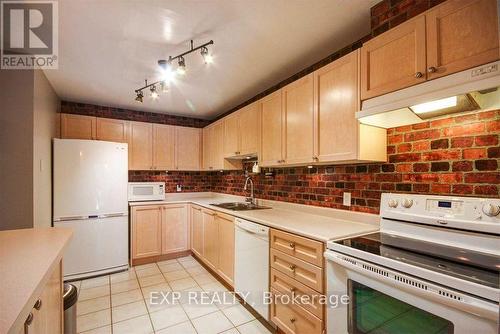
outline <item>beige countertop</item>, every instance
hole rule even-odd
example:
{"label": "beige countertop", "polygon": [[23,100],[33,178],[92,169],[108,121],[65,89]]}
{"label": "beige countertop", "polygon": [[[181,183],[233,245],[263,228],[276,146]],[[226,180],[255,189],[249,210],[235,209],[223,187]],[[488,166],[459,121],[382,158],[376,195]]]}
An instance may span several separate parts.
{"label": "beige countertop", "polygon": [[65,248],[72,235],[72,231],[68,229],[52,228],[40,228],[36,229],[25,229],[5,231],[0,231],[0,333],[18,332],[22,327],[26,318],[43,289],[54,269],[61,259]]}
{"label": "beige countertop", "polygon": [[181,203],[190,203],[228,214],[240,218],[248,220],[274,228],[300,235],[320,241],[325,242],[373,232],[379,230],[379,216],[371,214],[325,208],[266,200],[258,200],[258,204],[271,207],[272,209],[244,211],[236,211],[223,209],[210,204],[227,202],[244,201],[243,197],[211,193],[185,193],[183,194],[167,194],[165,201],[135,202],[128,203],[131,206]]}

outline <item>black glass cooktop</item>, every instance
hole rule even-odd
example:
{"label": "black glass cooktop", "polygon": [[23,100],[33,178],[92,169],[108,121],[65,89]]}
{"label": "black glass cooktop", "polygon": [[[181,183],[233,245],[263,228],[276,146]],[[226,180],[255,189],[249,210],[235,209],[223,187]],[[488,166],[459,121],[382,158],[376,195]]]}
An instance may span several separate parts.
{"label": "black glass cooktop", "polygon": [[443,245],[384,233],[374,233],[369,235],[338,241],[336,243],[371,253],[376,255],[406,263],[479,284],[495,288],[499,288],[500,257],[492,255]]}

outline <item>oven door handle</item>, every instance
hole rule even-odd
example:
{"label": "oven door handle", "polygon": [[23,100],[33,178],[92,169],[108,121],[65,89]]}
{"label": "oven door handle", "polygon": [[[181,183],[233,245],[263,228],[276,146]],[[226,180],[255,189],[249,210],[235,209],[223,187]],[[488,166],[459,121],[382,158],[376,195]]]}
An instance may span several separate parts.
{"label": "oven door handle", "polygon": [[368,262],[363,261],[357,258],[327,250],[324,254],[325,258],[341,266],[356,272],[362,275],[406,291],[412,294],[421,296],[428,299],[474,314],[480,317],[496,321],[499,315],[498,304],[480,299],[427,281]]}

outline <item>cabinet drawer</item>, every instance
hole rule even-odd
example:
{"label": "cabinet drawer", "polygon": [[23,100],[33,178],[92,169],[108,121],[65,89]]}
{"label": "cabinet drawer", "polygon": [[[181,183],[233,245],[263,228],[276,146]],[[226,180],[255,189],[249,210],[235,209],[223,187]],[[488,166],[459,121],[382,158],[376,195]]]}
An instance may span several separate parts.
{"label": "cabinet drawer", "polygon": [[270,259],[271,267],[289,276],[319,292],[323,292],[323,269],[274,249],[270,249]]}
{"label": "cabinet drawer", "polygon": [[271,236],[271,247],[289,255],[293,256],[322,268],[323,266],[323,243],[277,230],[271,228],[270,238]]}
{"label": "cabinet drawer", "polygon": [[303,295],[313,302],[305,304],[300,304],[300,306],[314,315],[320,319],[323,319],[323,305],[319,303],[320,294],[314,290],[286,275],[274,269],[271,269],[271,277],[270,284],[272,288],[281,293],[297,296],[298,301]]}
{"label": "cabinet drawer", "polygon": [[303,309],[296,305],[290,304],[281,304],[278,297],[280,293],[272,288],[271,290],[274,299],[271,305],[271,319],[278,327],[282,331],[287,334],[321,334],[323,325],[322,321]]}

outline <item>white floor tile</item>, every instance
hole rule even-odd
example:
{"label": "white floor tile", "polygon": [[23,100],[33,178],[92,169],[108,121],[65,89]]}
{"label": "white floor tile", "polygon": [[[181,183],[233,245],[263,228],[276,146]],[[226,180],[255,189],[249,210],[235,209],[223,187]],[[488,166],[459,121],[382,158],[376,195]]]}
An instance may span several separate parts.
{"label": "white floor tile", "polygon": [[271,332],[263,325],[257,320],[252,320],[254,321],[249,322],[237,327],[237,330],[242,334],[271,334]]}
{"label": "white floor tile", "polygon": [[165,278],[167,281],[168,282],[184,278],[189,277],[190,275],[187,271],[183,270],[175,270],[177,271],[164,272],[163,274]]}
{"label": "white floor tile", "polygon": [[217,281],[218,282],[207,283],[209,284],[204,284],[200,285],[205,291],[218,292],[229,292],[221,283]]}
{"label": "white floor tile", "polygon": [[214,305],[199,305],[191,303],[183,303],[182,306],[189,318],[192,319],[200,317],[214,312],[219,311],[219,309]]}
{"label": "white floor tile", "polygon": [[166,282],[164,276],[160,273],[161,274],[151,276],[141,277],[138,278],[140,286],[143,287],[160,284]]}
{"label": "white floor tile", "polygon": [[150,319],[148,315],[144,315],[113,324],[113,334],[148,334],[153,333],[153,328],[152,328]]}
{"label": "white floor tile", "polygon": [[180,262],[183,267],[186,268],[200,267],[202,265],[200,264],[195,260],[191,261]]}
{"label": "white floor tile", "polygon": [[161,273],[157,266],[156,265],[153,267],[149,267],[142,269],[136,269],[136,274],[138,278],[156,275],[161,274]]}
{"label": "white floor tile", "polygon": [[111,313],[110,309],[105,309],[107,310],[103,310],[83,315],[77,317],[77,332],[81,332],[105,326],[111,324]]}
{"label": "white floor tile", "polygon": [[153,285],[145,287],[142,287],[143,299],[147,299],[151,298],[151,293],[155,293],[155,296],[159,296],[159,294],[163,292],[163,293],[168,292],[172,290],[168,283],[161,283],[159,284]]}
{"label": "white floor tile", "polygon": [[101,327],[90,330],[89,331],[81,332],[83,334],[110,334],[112,333],[111,326],[112,325],[108,325],[108,326]]}
{"label": "white floor tile", "polygon": [[115,294],[127,291],[138,289],[140,288],[139,284],[136,278],[134,278],[134,279],[126,281],[122,281],[117,283],[111,283],[111,294]]}
{"label": "white floor tile", "polygon": [[196,261],[193,256],[189,255],[188,256],[182,257],[177,259],[177,261],[182,263],[183,262]]}
{"label": "white floor tile", "polygon": [[95,288],[82,289],[79,294],[79,299],[80,301],[97,298],[99,297],[106,296],[110,294],[110,290],[109,285],[103,285],[105,286],[93,287]]}
{"label": "white floor tile", "polygon": [[169,300],[167,303],[166,301],[146,298],[144,301],[148,310],[149,313],[153,313],[162,310],[178,305],[180,303]]}
{"label": "white floor tile", "polygon": [[178,306],[173,306],[150,314],[151,320],[153,324],[154,330],[157,331],[171,326],[177,324],[184,322],[188,320],[188,318],[181,306],[177,305]]}
{"label": "white floor tile", "polygon": [[196,330],[200,334],[214,334],[219,333],[232,328],[233,326],[229,320],[223,315],[221,311],[218,311],[213,313],[191,320]]}
{"label": "white floor tile", "polygon": [[186,270],[190,275],[195,276],[202,274],[210,273],[202,266],[195,266],[197,267],[186,268]]}
{"label": "white floor tile", "polygon": [[111,296],[112,307],[113,307],[133,302],[138,301],[143,299],[143,297],[140,289],[136,289],[138,290],[133,290],[117,294]]}
{"label": "white floor tile", "polygon": [[169,282],[170,285],[173,291],[179,291],[187,289],[192,287],[196,287],[197,285],[193,278],[189,277],[187,278],[186,278]]}
{"label": "white floor tile", "polygon": [[155,263],[147,263],[149,264],[138,265],[133,267],[136,271],[139,270],[143,270],[157,267],[157,264]]}
{"label": "white floor tile", "polygon": [[177,259],[169,259],[171,260],[166,260],[157,262],[158,267],[159,266],[171,264],[176,263],[178,263]]}
{"label": "white floor tile", "polygon": [[206,274],[202,274],[194,276],[193,277],[197,283],[201,285],[203,284],[207,284],[217,282],[217,280],[209,273],[204,273]]}
{"label": "white floor tile", "polygon": [[110,278],[111,284],[126,281],[136,279],[136,274],[134,269],[130,269],[126,271],[110,275]]}
{"label": "white floor tile", "polygon": [[158,334],[197,334],[194,328],[191,323],[191,322],[187,321],[164,329],[157,332],[155,333]]}
{"label": "white floor tile", "polygon": [[144,300],[139,301],[135,302],[114,307],[113,306],[112,313],[112,319],[113,323],[118,322],[139,316],[144,315],[148,313]]}
{"label": "white floor tile", "polygon": [[219,334],[240,334],[236,328],[231,328],[233,329],[230,329]]}
{"label": "white floor tile", "polygon": [[77,303],[77,315],[82,315],[110,308],[111,307],[110,302],[110,297],[108,296],[105,296],[97,298],[80,301],[80,299]]}
{"label": "white floor tile", "polygon": [[103,276],[82,280],[81,283],[81,289],[85,289],[97,287],[107,285],[109,284],[109,275],[105,275],[107,276]]}
{"label": "white floor tile", "polygon": [[184,268],[182,267],[180,263],[173,263],[169,264],[165,264],[159,265],[160,270],[164,273],[174,271],[183,270]]}
{"label": "white floor tile", "polygon": [[235,306],[234,306],[223,309],[222,311],[231,322],[236,326],[238,326],[253,320],[256,318],[242,305],[240,304]]}

